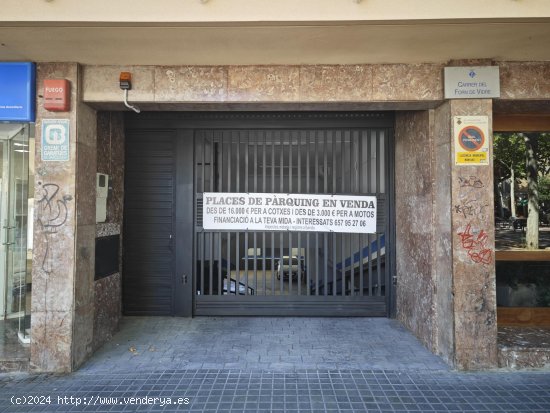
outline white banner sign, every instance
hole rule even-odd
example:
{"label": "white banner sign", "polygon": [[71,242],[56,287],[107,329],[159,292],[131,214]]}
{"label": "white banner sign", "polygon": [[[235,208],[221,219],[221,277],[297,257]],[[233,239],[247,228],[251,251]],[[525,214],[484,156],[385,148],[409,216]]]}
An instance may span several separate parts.
{"label": "white banner sign", "polygon": [[208,230],[224,230],[287,231],[339,232],[344,233],[376,233],[376,197],[370,196],[361,196],[261,193],[205,193],[203,195],[203,229]]}

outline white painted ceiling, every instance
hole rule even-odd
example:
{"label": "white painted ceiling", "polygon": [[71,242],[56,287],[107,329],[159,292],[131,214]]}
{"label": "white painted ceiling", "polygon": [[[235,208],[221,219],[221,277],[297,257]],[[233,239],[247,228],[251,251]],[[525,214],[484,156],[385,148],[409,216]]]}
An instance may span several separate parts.
{"label": "white painted ceiling", "polygon": [[0,23],[0,61],[77,62],[84,64],[119,65],[241,65],[264,64],[363,64],[446,62],[451,59],[492,59],[502,61],[550,61],[550,19],[484,21],[469,21],[464,19],[455,21],[393,22],[251,23],[215,23],[195,24],[175,23],[151,24],[143,23],[53,23],[21,22],[14,24]]}

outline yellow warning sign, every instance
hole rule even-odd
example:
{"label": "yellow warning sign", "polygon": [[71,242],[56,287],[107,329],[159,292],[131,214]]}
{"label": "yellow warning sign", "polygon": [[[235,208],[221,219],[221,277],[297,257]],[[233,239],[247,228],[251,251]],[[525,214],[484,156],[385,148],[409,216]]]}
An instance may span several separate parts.
{"label": "yellow warning sign", "polygon": [[473,153],[461,152],[456,154],[456,158],[457,164],[483,164],[487,163],[487,152]]}

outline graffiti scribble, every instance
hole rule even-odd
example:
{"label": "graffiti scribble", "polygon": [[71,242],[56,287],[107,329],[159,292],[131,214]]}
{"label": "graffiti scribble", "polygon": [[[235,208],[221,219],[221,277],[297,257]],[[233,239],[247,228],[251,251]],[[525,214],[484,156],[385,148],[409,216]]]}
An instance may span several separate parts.
{"label": "graffiti scribble", "polygon": [[482,181],[478,177],[474,176],[470,176],[468,177],[459,177],[458,180],[459,178],[460,187],[465,187],[482,188],[484,185]]}
{"label": "graffiti scribble", "polygon": [[72,200],[72,196],[59,194],[60,189],[57,184],[49,183],[43,184],[39,181],[37,186],[41,186],[42,195],[37,202],[37,221],[41,230],[42,234],[44,234],[46,247],[41,267],[44,272],[48,274],[52,273],[51,240],[52,236],[57,233],[59,228],[63,226],[67,221],[68,215],[68,210],[67,203]]}
{"label": "graffiti scribble", "polygon": [[454,206],[456,214],[462,214],[465,218],[469,216],[479,216],[484,215],[486,208],[490,205],[486,204],[479,204],[475,199],[470,199]]}
{"label": "graffiti scribble", "polygon": [[458,233],[463,248],[468,251],[468,255],[475,263],[488,264],[492,263],[493,257],[493,253],[492,249],[487,247],[488,235],[483,229],[476,235],[471,233],[471,224],[468,224],[464,231]]}

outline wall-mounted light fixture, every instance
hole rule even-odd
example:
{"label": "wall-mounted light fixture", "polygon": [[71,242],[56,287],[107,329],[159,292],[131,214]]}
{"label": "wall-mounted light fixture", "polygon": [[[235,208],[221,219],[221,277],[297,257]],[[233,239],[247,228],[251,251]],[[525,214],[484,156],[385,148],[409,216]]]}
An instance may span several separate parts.
{"label": "wall-mounted light fixture", "polygon": [[124,100],[124,105],[128,108],[136,112],[136,113],[140,113],[140,109],[135,105],[130,105],[128,102],[128,91],[132,88],[131,81],[131,73],[129,72],[121,72],[119,78],[119,83],[120,87],[124,92],[123,98]]}

